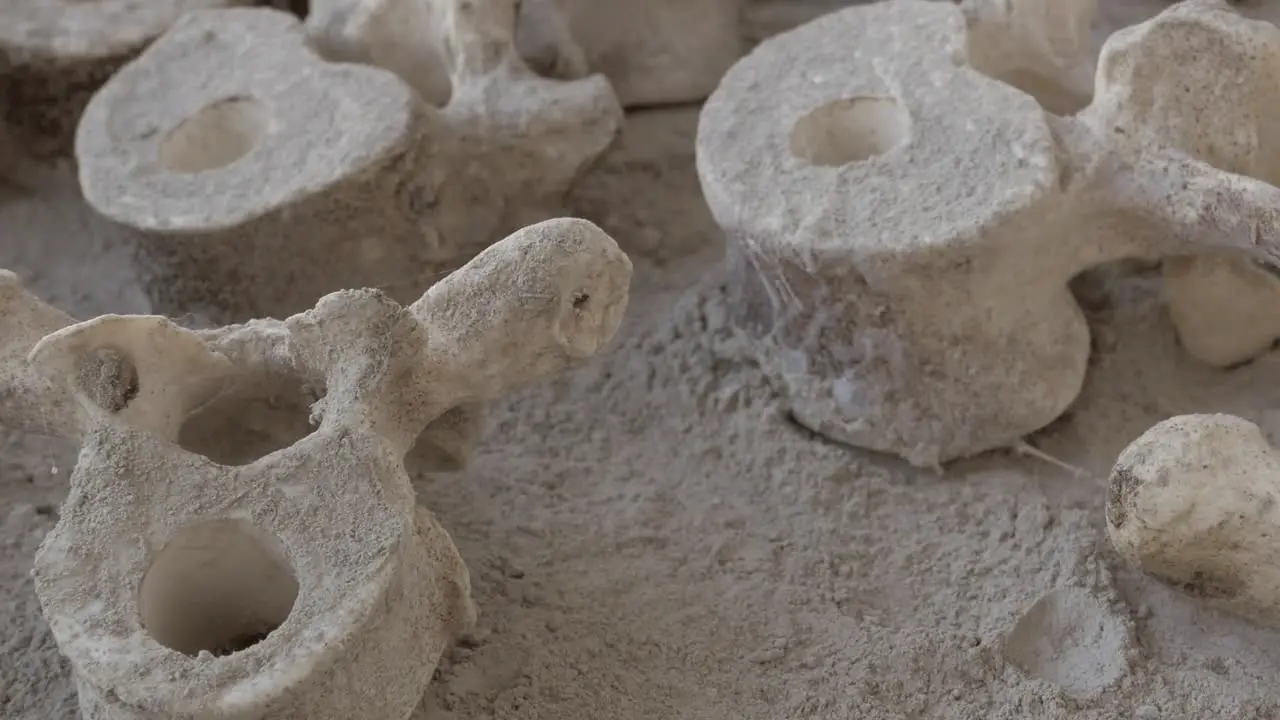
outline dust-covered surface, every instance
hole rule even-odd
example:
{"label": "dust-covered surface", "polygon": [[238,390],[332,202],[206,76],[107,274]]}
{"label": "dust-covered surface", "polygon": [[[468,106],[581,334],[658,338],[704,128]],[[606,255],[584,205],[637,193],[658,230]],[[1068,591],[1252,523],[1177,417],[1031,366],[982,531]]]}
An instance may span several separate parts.
{"label": "dust-covered surface", "polygon": [[[1160,419],[1192,410],[1238,412],[1280,439],[1280,358],[1268,357],[1228,373],[1196,366],[1178,349],[1158,299],[1159,275],[1097,272],[1076,287],[1092,322],[1097,352],[1085,392],[1068,416],[1030,441],[1035,447],[1084,471],[1078,475],[1032,458],[996,454],[954,465],[942,477],[822,441],[785,418],[762,376],[731,338],[716,277],[722,242],[699,197],[692,161],[696,108],[633,114],[620,144],[575,195],[576,210],[611,231],[636,265],[630,316],[612,353],[572,376],[512,398],[497,410],[473,465],[464,473],[419,478],[417,492],[454,536],[471,570],[481,620],[475,636],[448,652],[415,720],[602,720],[844,718],[1046,719],[1280,718],[1280,636],[1212,612],[1119,566],[1103,534],[1106,472],[1122,447]],[[31,720],[75,718],[74,689],[38,608],[27,573],[39,539],[55,522],[75,450],[59,442],[0,433],[0,717]],[[0,196],[0,265],[18,272],[33,291],[75,315],[147,310],[128,259],[128,233],[97,219],[67,189],[32,193],[6,189]],[[794,1],[759,15],[774,29],[801,17]],[[1165,4],[1119,5],[1106,16],[1133,21]]]}

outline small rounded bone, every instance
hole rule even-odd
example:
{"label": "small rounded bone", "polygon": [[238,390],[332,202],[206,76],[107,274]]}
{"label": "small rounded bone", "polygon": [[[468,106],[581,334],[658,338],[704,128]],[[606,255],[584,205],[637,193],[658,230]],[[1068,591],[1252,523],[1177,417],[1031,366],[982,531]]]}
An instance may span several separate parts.
{"label": "small rounded bone", "polygon": [[1280,486],[1280,462],[1255,423],[1221,414],[1178,416],[1152,427],[1122,452],[1111,473],[1106,515],[1108,536],[1120,555],[1143,572],[1208,604],[1267,626],[1280,627]]}

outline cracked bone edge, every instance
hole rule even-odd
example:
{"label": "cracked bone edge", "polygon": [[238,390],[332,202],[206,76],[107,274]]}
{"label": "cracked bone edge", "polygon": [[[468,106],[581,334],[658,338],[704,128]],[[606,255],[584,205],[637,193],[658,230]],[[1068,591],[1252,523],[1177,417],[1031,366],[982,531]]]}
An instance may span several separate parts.
{"label": "cracked bone edge", "polygon": [[[1224,172],[1251,177],[1272,185],[1280,184],[1280,127],[1271,119],[1280,97],[1280,29],[1268,22],[1247,19],[1222,0],[1185,0],[1145,22],[1118,31],[1107,40],[1101,52],[1095,103],[1080,115],[1099,133],[1147,153],[1182,152]],[[1171,258],[1164,262],[1164,295],[1182,347],[1195,358],[1215,367],[1229,367],[1249,360],[1266,351],[1280,335],[1280,280],[1274,272],[1235,254],[1205,253]]]}
{"label": "cracked bone edge", "polygon": [[1268,627],[1280,627],[1280,465],[1273,450],[1256,425],[1233,415],[1183,415],[1158,423],[1130,444],[1120,455],[1112,471],[1106,511],[1107,534],[1120,557],[1148,575],[1208,605]]}
{"label": "cracked bone edge", "polygon": [[1098,12],[1098,0],[964,0],[961,5],[968,25],[967,45],[970,65],[982,72],[1026,91],[1031,91],[1048,111],[1060,115],[1069,115],[1087,104],[1093,93],[1097,53],[1090,28]]}

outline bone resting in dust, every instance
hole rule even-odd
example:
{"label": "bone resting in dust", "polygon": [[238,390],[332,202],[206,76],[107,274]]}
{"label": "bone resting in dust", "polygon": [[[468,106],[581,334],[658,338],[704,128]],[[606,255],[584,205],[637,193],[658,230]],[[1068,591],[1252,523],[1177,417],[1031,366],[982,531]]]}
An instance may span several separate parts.
{"label": "bone resting in dust", "polygon": [[[1230,366],[1258,355],[1280,336],[1280,186],[1277,126],[1265,114],[1280,101],[1272,70],[1280,63],[1280,27],[1243,17],[1220,0],[1191,0],[1110,36],[1096,60],[1090,36],[1096,0],[943,3],[903,0],[843,9],[766,40],[727,73],[702,110],[697,137],[698,173],[708,202],[728,241],[733,320],[783,394],[795,419],[816,432],[847,444],[897,455],[925,468],[1016,443],[1059,418],[1081,393],[1090,359],[1090,330],[1067,282],[1090,268],[1124,259],[1163,260],[1170,313],[1184,351],[1209,364]],[[937,79],[937,91],[913,90],[923,73]],[[1220,83],[1225,67],[1239,82]]]}
{"label": "bone resting in dust", "polygon": [[324,296],[309,310],[282,320],[262,320],[196,332],[158,316],[107,315],[75,323],[25,291],[14,273],[0,273],[0,396],[16,399],[4,421],[26,430],[59,434],[82,445],[58,523],[39,546],[33,572],[35,588],[54,638],[75,669],[81,712],[85,720],[125,720],[157,717],[260,718],[407,718],[418,704],[443,650],[476,622],[468,572],[449,535],[416,499],[402,460],[414,444],[435,445],[443,455],[463,463],[483,430],[484,410],[493,400],[587,362],[615,336],[627,305],[632,264],[611,238],[589,221],[563,217],[529,226],[490,247],[405,307],[376,290],[345,290]]}

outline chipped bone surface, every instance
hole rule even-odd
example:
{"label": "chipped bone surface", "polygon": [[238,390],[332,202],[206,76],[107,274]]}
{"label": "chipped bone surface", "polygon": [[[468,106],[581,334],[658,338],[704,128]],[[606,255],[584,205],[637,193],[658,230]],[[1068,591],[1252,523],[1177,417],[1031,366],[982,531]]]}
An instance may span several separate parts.
{"label": "chipped bone surface", "polygon": [[0,4],[0,95],[5,99],[0,108],[0,124],[7,125],[8,139],[28,157],[39,160],[71,156],[76,124],[84,105],[107,78],[169,27],[181,15],[194,9],[251,5],[251,0],[92,0],[6,0]]}
{"label": "chipped bone surface", "polygon": [[1270,627],[1280,627],[1280,546],[1276,543],[1280,526],[1280,460],[1256,424],[1231,415],[1187,415],[1166,420],[1153,427],[1123,450],[1112,471],[1106,513],[1108,534],[1114,547],[1124,559],[1149,575],[1209,605]]}
{"label": "chipped bone surface", "polygon": [[[1009,445],[1056,419],[1081,390],[1090,350],[1089,327],[1066,285],[1080,270],[1129,257],[1157,259],[1231,250],[1274,265],[1280,258],[1280,188],[1178,149],[1196,128],[1191,122],[1155,124],[1141,140],[1124,131],[1150,105],[1150,91],[1135,70],[1150,58],[1168,56],[1164,36],[1149,27],[1185,23],[1247,28],[1251,23],[1217,0],[1190,0],[1108,42],[1101,56],[1093,102],[1074,116],[1046,113],[1022,70],[1063,65],[1081,41],[1027,29],[1063,15],[1080,28],[1094,5],[993,20],[989,10],[914,0],[895,0],[835,12],[764,42],[728,73],[702,110],[697,137],[698,174],[712,213],[728,235],[731,287],[740,297],[733,322],[749,336],[763,365],[775,376],[798,421],[834,439],[930,465]],[[993,23],[1042,40],[1022,43],[1043,56],[1020,64],[999,53],[979,54],[967,65],[970,26],[975,23]],[[1168,75],[1199,72],[1166,61]],[[1205,127],[1206,141],[1234,138]]]}
{"label": "chipped bone surface", "polygon": [[[35,558],[35,587],[55,637],[74,668],[86,720],[137,720],[160,717],[251,718],[406,718],[418,703],[444,646],[475,621],[467,571],[449,536],[415,500],[402,459],[415,440],[441,443],[464,457],[477,437],[435,427],[451,408],[482,408],[490,399],[576,365],[595,354],[618,330],[627,302],[631,263],[609,236],[586,220],[558,219],[528,227],[487,249],[406,308],[374,290],[347,290],[325,296],[312,310],[290,317],[195,333],[158,316],[105,316],[76,324],[23,291],[13,273],[0,273],[0,325],[5,339],[0,394],[19,399],[6,421],[76,437],[83,446],[58,523]],[[249,453],[226,419],[245,420],[249,402],[288,387],[310,400],[314,429]],[[200,438],[186,432],[211,417]]]}
{"label": "chipped bone surface", "polygon": [[[512,41],[515,8],[458,1],[438,7],[437,24],[447,39],[452,97],[443,109],[431,106],[394,73],[372,65],[326,61],[312,49],[302,23],[290,14],[262,7],[190,12],[107,83],[88,105],[77,135],[76,151],[84,197],[110,219],[143,231],[138,254],[150,272],[147,289],[158,311],[176,314],[195,311],[221,323],[300,312],[326,293],[348,287],[378,287],[402,303],[412,300],[438,275],[461,264],[505,233],[556,214],[569,187],[618,134],[622,112],[604,77],[562,81],[537,77],[515,57]],[[392,17],[389,28],[415,28]]]}

